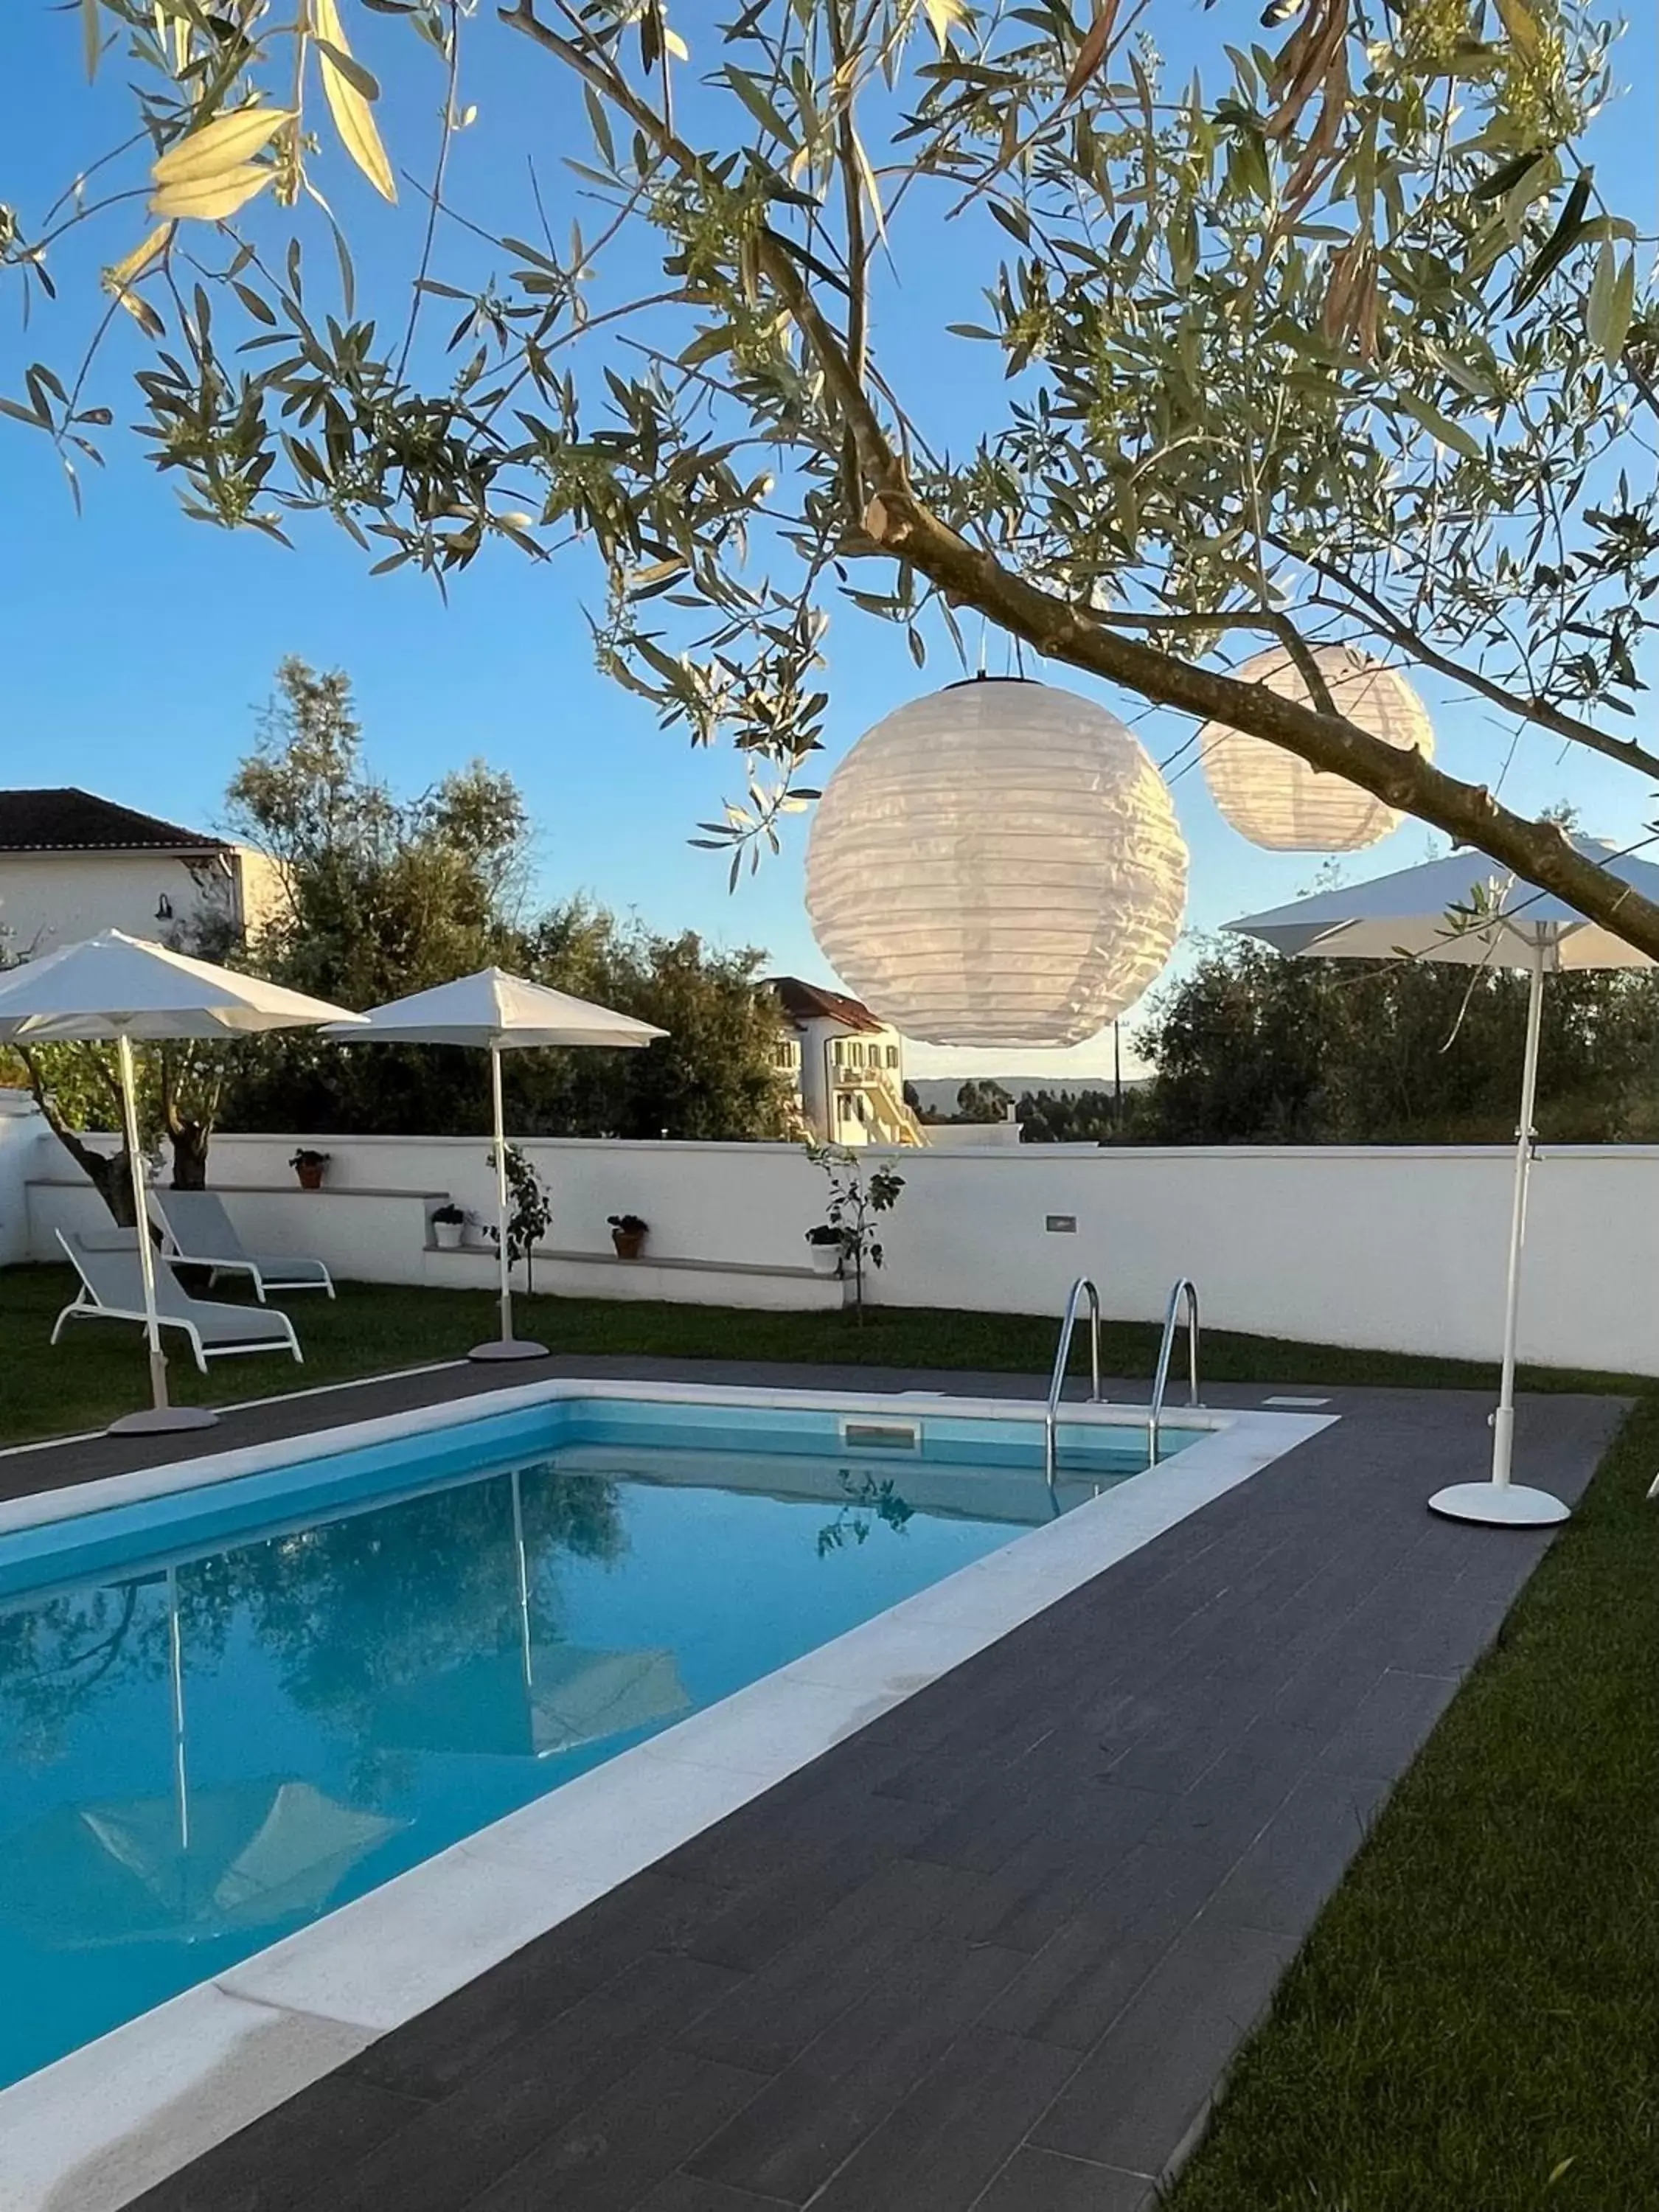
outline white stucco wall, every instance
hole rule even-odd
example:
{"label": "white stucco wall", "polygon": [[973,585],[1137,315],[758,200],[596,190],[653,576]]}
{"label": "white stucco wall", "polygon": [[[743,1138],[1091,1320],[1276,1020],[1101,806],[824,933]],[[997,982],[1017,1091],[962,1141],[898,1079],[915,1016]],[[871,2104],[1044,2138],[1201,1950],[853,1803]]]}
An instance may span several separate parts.
{"label": "white stucco wall", "polygon": [[[1056,1314],[1076,1273],[1093,1274],[1109,1316],[1160,1318],[1171,1281],[1185,1273],[1199,1283],[1206,1324],[1305,1340],[1484,1358],[1498,1351],[1511,1161],[1506,1148],[1089,1150],[1032,1146],[1000,1152],[907,1151],[890,1157],[908,1183],[897,1211],[883,1222],[889,1263],[871,1288],[886,1304]],[[1534,1177],[1520,1348],[1528,1361],[1659,1373],[1659,1147],[1571,1147],[1543,1151]],[[801,1266],[805,1228],[822,1217],[823,1180],[794,1147],[540,1139],[526,1146],[553,1190],[555,1247],[603,1253],[609,1212],[635,1212],[649,1221],[653,1255],[775,1267]],[[431,1280],[407,1204],[331,1206],[327,1195],[259,1201],[259,1229],[373,1279]],[[485,1213],[493,1201],[483,1140],[331,1138],[309,1140],[330,1152],[335,1189],[443,1192]],[[211,1170],[218,1184],[288,1186],[295,1136],[216,1139]],[[33,1194],[37,1250],[45,1257],[59,1199],[43,1188]],[[661,1294],[708,1298],[696,1274]],[[1048,1229],[1048,1218],[1075,1220],[1075,1231]]]}
{"label": "white stucco wall", "polygon": [[[233,848],[228,876],[209,855],[195,856],[192,864],[168,853],[0,854],[0,946],[10,958],[34,957],[113,927],[144,938],[166,939],[171,931],[206,909],[223,915],[240,927],[258,928],[279,908],[283,896],[280,876],[262,854]],[[164,898],[173,908],[171,921],[157,913]]]}
{"label": "white stucco wall", "polygon": [[41,1116],[21,1094],[0,1091],[0,1266],[14,1264],[29,1258],[31,1242],[27,1189],[31,1179],[47,1170],[46,1145],[58,1150]]}
{"label": "white stucco wall", "polygon": [[[793,1145],[723,1145],[653,1141],[526,1139],[522,1146],[549,1185],[552,1200],[551,1247],[599,1254],[611,1249],[608,1215],[632,1212],[649,1222],[652,1254],[664,1257],[794,1267],[809,1263],[804,1231],[822,1218],[821,1177]],[[495,1184],[488,1139],[245,1137],[231,1134],[214,1138],[209,1173],[216,1185],[293,1184],[289,1157],[301,1143],[330,1154],[329,1190],[413,1189],[449,1194],[455,1202],[494,1220]]]}

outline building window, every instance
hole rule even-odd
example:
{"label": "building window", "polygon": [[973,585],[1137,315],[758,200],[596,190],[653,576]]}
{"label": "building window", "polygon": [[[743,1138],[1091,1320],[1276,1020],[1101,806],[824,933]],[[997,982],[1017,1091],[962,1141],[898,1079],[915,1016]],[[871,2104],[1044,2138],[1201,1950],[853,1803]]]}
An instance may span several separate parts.
{"label": "building window", "polygon": [[845,1048],[843,1040],[836,1039],[832,1042],[831,1054],[833,1063],[839,1066],[844,1063],[845,1056]]}
{"label": "building window", "polygon": [[862,1043],[855,1042],[849,1046],[848,1049],[851,1064],[855,1066],[862,1067],[865,1063],[865,1048]]}
{"label": "building window", "polygon": [[854,1119],[853,1101],[851,1094],[841,1093],[836,1096],[836,1109],[838,1120],[845,1121]]}
{"label": "building window", "polygon": [[775,1047],[774,1066],[787,1072],[793,1072],[797,1064],[797,1048],[790,1042],[783,1042]]}
{"label": "building window", "polygon": [[885,1063],[888,1069],[896,1070],[900,1066],[900,1050],[896,1045],[890,1044],[885,1048]]}

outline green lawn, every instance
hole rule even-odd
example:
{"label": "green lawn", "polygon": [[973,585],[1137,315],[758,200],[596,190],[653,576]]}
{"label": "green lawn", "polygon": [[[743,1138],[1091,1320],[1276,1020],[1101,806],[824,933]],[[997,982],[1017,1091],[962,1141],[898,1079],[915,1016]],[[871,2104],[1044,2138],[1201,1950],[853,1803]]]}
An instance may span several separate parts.
{"label": "green lawn", "polygon": [[[678,1304],[525,1297],[515,1303],[520,1328],[564,1354],[631,1354],[1042,1373],[1050,1366],[1056,1340],[1057,1317],[872,1307],[861,1328],[854,1314],[770,1313]],[[167,1332],[170,1380],[180,1401],[222,1403],[451,1358],[496,1331],[495,1301],[489,1292],[344,1284],[335,1304],[311,1293],[287,1299],[306,1354],[304,1367],[270,1355],[214,1362],[209,1376],[199,1376],[178,1333]],[[0,1444],[97,1428],[142,1400],[146,1386],[141,1332],[121,1324],[73,1322],[56,1350],[47,1345],[52,1317],[74,1293],[69,1270],[43,1267],[0,1270]],[[1203,1335],[1203,1377],[1240,1382],[1495,1387],[1495,1370],[1468,1363],[1292,1343],[1220,1332]],[[1151,1377],[1159,1332],[1149,1324],[1109,1323],[1102,1332],[1104,1372]],[[1523,1370],[1523,1388],[1624,1389],[1620,1376]],[[1085,1330],[1074,1347],[1079,1370],[1086,1358]]]}
{"label": "green lawn", "polygon": [[1242,2057],[1210,2135],[1173,2195],[1171,2212],[1641,2212],[1659,2205],[1659,1507],[1644,1498],[1659,1458],[1659,1401],[1650,1398],[1628,1419],[1573,1522],[1553,1547],[1507,1620],[1498,1644],[1461,1693],[1414,1765],[1282,1985],[1269,2021]]}

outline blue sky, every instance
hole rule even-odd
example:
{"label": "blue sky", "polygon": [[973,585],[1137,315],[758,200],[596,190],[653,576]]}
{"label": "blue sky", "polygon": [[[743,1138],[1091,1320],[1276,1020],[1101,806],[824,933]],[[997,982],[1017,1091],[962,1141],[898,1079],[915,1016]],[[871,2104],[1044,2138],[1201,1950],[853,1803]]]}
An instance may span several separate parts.
{"label": "blue sky", "polygon": [[[85,512],[78,520],[45,441],[0,420],[0,480],[6,495],[0,572],[7,644],[0,711],[0,783],[76,783],[169,817],[210,824],[284,653],[351,672],[374,765],[411,791],[476,753],[514,774],[538,822],[538,888],[550,898],[581,890],[665,930],[694,926],[714,939],[767,946],[774,965],[824,977],[800,902],[805,819],[796,817],[784,855],[728,898],[723,863],[685,842],[739,781],[732,755],[696,753],[592,668],[577,566],[538,567],[498,552],[453,582],[448,605],[409,574],[369,580],[362,555],[325,523],[303,530],[295,552],[190,522],[132,441],[112,436],[107,471],[88,471]],[[0,196],[35,216],[119,116],[119,68],[89,93],[82,77],[76,14],[44,0],[9,0],[0,27],[0,68],[30,96],[13,103]],[[462,90],[482,111],[457,162],[460,204],[521,209],[518,177],[492,169],[497,146],[571,146],[551,70],[494,23],[485,5]],[[1198,774],[1186,774],[1174,789],[1192,854],[1191,928],[1294,896],[1311,881],[1318,857],[1257,853],[1217,817]],[[942,656],[919,677],[897,632],[837,607],[829,640],[830,765],[869,724],[902,701],[960,672]],[[1523,742],[1501,788],[1510,803],[1533,807],[1571,796],[1589,830],[1628,836],[1648,815],[1650,795],[1638,781],[1589,755],[1534,737]],[[1651,92],[1659,73],[1653,9],[1621,48],[1620,78],[1644,88],[1604,130],[1601,170],[1613,204],[1647,217],[1656,204]],[[350,9],[360,48],[387,73],[387,114],[431,117],[440,89],[400,25]],[[1468,777],[1496,778],[1510,738],[1480,704],[1455,703],[1425,682],[1444,764]],[[973,319],[979,274],[945,258],[908,280],[924,288],[914,310],[896,297],[877,333],[902,363],[907,313],[930,331],[948,313]],[[402,264],[414,206],[386,216],[352,173],[328,179],[367,272],[380,252]],[[0,389],[15,390],[22,361],[70,357],[79,320],[71,310],[0,337]],[[1428,849],[1428,832],[1410,823],[1358,862],[1364,872],[1409,863]],[[1015,1054],[1023,1068],[1102,1073],[1110,1066],[1110,1037],[1066,1056]],[[1137,726],[1157,758],[1176,750],[1188,726],[1153,715]],[[95,261],[112,259],[139,234],[121,211],[98,234]],[[920,1073],[1009,1063],[1010,1055],[915,1055]],[[125,420],[120,377],[106,374],[101,397]],[[1139,702],[1097,695],[1131,717]]]}

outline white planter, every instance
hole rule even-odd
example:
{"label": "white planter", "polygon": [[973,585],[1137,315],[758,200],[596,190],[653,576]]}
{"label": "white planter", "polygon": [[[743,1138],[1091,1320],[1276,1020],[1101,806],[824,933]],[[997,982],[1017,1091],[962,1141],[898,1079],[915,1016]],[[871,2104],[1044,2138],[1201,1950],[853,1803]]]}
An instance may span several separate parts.
{"label": "white planter", "polygon": [[837,1244],[810,1243],[808,1249],[813,1272],[820,1276],[833,1277],[839,1273],[842,1256],[842,1248]]}
{"label": "white planter", "polygon": [[465,1222],[446,1222],[434,1219],[430,1224],[433,1239],[437,1248],[443,1250],[457,1250],[462,1249],[466,1226]]}

